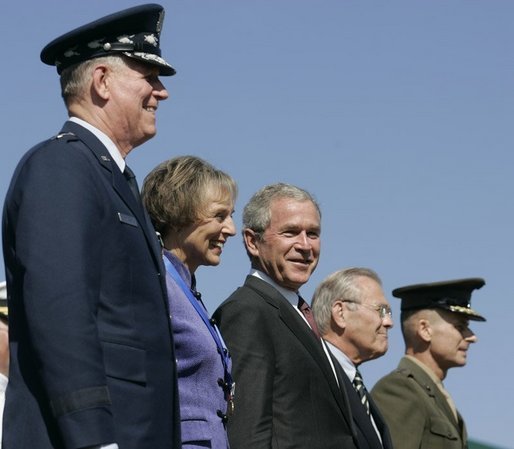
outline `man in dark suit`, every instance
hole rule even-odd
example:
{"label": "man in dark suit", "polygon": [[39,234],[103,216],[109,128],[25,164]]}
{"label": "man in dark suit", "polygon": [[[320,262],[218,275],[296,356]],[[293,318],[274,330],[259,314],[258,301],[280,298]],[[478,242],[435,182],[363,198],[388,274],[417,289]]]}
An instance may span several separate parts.
{"label": "man in dark suit", "polygon": [[391,449],[392,445],[389,432],[380,413],[367,392],[358,368],[362,363],[383,356],[388,348],[388,331],[393,325],[390,306],[383,292],[380,279],[374,271],[366,268],[349,268],[335,272],[323,280],[316,289],[313,297],[312,308],[319,332],[333,356],[340,383],[345,389],[348,395],[353,419],[357,433],[359,449]]}
{"label": "man in dark suit", "polygon": [[308,281],[318,262],[320,249],[320,210],[312,196],[300,188],[286,184],[273,184],[265,187],[256,193],[245,207],[243,214],[243,238],[251,263],[251,272],[244,285],[236,290],[218,309],[214,315],[233,358],[233,375],[236,385],[234,415],[228,417],[228,430],[231,449],[339,449],[356,448],[346,396],[339,388],[328,355],[300,310],[306,307],[299,295],[299,288]]}
{"label": "man in dark suit", "polygon": [[173,75],[175,70],[160,56],[159,40],[164,10],[158,5],[143,5],[116,13],[74,30],[54,40],[42,50],[42,62],[56,66],[61,78],[62,93],[70,118],[56,136],[37,145],[24,156],[16,169],[6,197],[3,216],[3,245],[9,298],[11,363],[4,418],[3,448],[7,449],[88,448],[152,449],[180,447],[175,361],[160,249],[156,236],[141,205],[133,176],[123,160],[132,149],[155,135],[155,114],[159,102],[169,96],[158,75]]}
{"label": "man in dark suit", "polygon": [[469,320],[486,321],[483,317],[471,308],[470,300],[472,291],[480,288],[486,283],[480,277],[406,286],[394,290],[393,295],[402,299],[401,306],[402,313],[401,318],[402,331],[406,346],[406,354],[401,360],[397,369],[377,382],[371,393],[381,410],[390,429],[395,449],[464,449],[468,448],[466,427],[463,419],[442,382],[446,376],[448,369],[465,365],[470,344],[476,342],[476,337],[469,327]]}

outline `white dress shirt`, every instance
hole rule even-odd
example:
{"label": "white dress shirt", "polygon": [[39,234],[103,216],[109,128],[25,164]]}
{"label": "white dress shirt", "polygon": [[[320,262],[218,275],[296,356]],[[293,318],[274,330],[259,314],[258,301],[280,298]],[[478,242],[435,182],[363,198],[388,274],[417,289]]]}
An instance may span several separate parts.
{"label": "white dress shirt", "polygon": [[[326,344],[343,369],[345,373],[348,377],[352,384],[356,374],[357,369],[353,363],[344,352],[326,340]],[[370,419],[380,441],[382,443],[382,438],[374,419],[372,413],[369,414]]]}
{"label": "white dress shirt", "polygon": [[95,135],[107,149],[110,155],[120,169],[123,174],[126,164],[123,157],[114,143],[107,135],[95,127],[87,122],[79,118],[75,117],[70,117],[69,120],[70,121],[78,124],[85,128]]}

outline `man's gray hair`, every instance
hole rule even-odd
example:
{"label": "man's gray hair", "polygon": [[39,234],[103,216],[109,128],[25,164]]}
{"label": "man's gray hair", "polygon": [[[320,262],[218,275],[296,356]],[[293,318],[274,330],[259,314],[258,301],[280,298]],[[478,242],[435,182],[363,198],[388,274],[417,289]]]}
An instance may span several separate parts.
{"label": "man's gray hair", "polygon": [[317,210],[321,218],[321,213],[319,205],[311,194],[305,190],[293,185],[285,183],[278,183],[265,186],[255,193],[243,209],[243,234],[245,229],[251,229],[260,237],[269,226],[271,221],[271,206],[273,201],[284,198],[292,199],[300,202],[309,201],[313,203]]}
{"label": "man's gray hair", "polygon": [[331,274],[322,281],[317,287],[314,293],[312,301],[312,308],[316,323],[321,335],[324,335],[329,331],[332,314],[332,307],[336,300],[345,300],[358,303],[362,302],[360,296],[361,292],[356,282],[359,277],[367,277],[382,285],[381,280],[376,272],[368,268],[356,267],[352,267],[339,270]]}
{"label": "man's gray hair", "polygon": [[105,64],[115,70],[123,67],[127,65],[124,59],[121,55],[110,55],[89,60],[69,67],[64,69],[60,77],[61,93],[63,99],[67,107],[69,107],[71,101],[86,94],[91,80],[93,67],[99,64]]}

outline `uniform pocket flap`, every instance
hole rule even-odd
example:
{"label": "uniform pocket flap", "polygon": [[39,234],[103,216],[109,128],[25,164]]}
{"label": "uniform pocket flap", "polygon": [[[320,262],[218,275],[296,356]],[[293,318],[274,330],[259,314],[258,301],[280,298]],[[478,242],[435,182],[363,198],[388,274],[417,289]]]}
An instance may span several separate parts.
{"label": "uniform pocket flap", "polygon": [[105,369],[108,376],[140,383],[146,383],[146,351],[142,349],[120,344],[109,342],[102,342]]}
{"label": "uniform pocket flap", "polygon": [[182,439],[183,443],[189,442],[204,441],[210,441],[212,437],[211,435],[209,423],[205,420],[199,419],[187,419],[181,421]]}
{"label": "uniform pocket flap", "polygon": [[447,421],[443,419],[439,418],[430,418],[430,431],[434,434],[442,436],[452,440],[457,440],[459,437],[454,427]]}

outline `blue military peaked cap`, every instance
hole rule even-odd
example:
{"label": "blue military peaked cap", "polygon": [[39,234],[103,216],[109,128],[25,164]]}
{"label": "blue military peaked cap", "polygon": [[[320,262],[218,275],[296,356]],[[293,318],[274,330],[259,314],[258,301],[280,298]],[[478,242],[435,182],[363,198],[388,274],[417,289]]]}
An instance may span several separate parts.
{"label": "blue military peaked cap", "polygon": [[430,283],[411,285],[394,289],[392,293],[394,297],[401,298],[401,311],[424,309],[431,309],[438,308],[464,315],[470,320],[483,321],[486,319],[471,308],[471,294],[473,290],[478,289],[485,285],[485,281],[481,278],[467,278],[462,279]]}
{"label": "blue military peaked cap", "polygon": [[164,8],[157,4],[146,4],[127,9],[104,17],[75,29],[55,39],[43,48],[41,55],[41,61],[49,65],[55,65],[59,74],[65,69],[75,64],[98,57],[119,54],[145,62],[159,67],[161,75],[168,76],[175,74],[175,70],[161,56],[159,42],[164,16]]}

